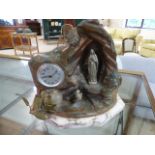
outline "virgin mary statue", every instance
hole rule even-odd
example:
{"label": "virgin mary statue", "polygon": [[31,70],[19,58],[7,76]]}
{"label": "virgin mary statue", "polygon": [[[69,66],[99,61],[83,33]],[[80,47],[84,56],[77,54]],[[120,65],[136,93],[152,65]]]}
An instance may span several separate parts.
{"label": "virgin mary statue", "polygon": [[91,48],[90,54],[88,58],[88,76],[89,84],[97,84],[97,80],[98,66],[98,60],[97,55],[96,55],[94,50],[92,49]]}

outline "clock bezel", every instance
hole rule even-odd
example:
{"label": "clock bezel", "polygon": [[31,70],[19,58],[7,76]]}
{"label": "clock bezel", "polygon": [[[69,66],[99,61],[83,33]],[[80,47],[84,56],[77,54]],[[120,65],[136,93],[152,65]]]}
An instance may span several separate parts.
{"label": "clock bezel", "polygon": [[[52,88],[56,87],[63,83],[64,79],[65,79],[65,75],[64,71],[60,65],[52,63],[44,63],[40,65],[37,70],[37,80],[41,85],[45,87]],[[60,81],[55,84],[51,84],[53,85],[50,84],[47,84],[47,83],[43,81],[40,75],[40,70],[45,69],[43,68],[47,67],[47,65],[51,65],[55,67],[55,69],[56,67],[58,71],[61,72],[62,76],[61,80],[58,80]]]}

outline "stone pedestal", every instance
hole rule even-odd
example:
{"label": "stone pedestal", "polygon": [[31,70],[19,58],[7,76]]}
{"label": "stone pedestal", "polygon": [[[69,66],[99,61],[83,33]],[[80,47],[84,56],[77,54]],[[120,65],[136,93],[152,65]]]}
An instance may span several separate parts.
{"label": "stone pedestal", "polygon": [[46,124],[47,123],[49,127],[49,125],[53,125],[59,128],[75,128],[92,127],[102,127],[111,120],[115,117],[122,112],[125,106],[124,102],[123,102],[119,96],[117,96],[117,102],[111,109],[106,112],[102,114],[97,115],[89,117],[81,118],[67,118],[54,115],[51,115],[50,119],[46,120]]}

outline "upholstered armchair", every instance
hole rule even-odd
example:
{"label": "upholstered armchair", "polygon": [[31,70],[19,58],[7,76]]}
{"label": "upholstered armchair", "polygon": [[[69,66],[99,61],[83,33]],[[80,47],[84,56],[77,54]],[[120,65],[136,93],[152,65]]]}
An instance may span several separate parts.
{"label": "upholstered armchair", "polygon": [[136,53],[137,52],[136,49],[136,43],[135,39],[131,38],[126,38],[124,39],[123,40],[123,45],[122,46],[123,50],[123,54],[127,53],[128,52],[132,52]]}
{"label": "upholstered armchair", "polygon": [[145,57],[154,57],[155,59],[155,39],[143,39],[140,45],[139,54]]}
{"label": "upholstered armchair", "polygon": [[138,35],[139,35],[140,31],[140,29],[136,29],[120,28],[115,28],[105,27],[105,30],[112,36],[115,46],[115,50],[116,48],[117,55],[122,55],[123,53],[123,40],[126,38],[131,38],[135,40],[135,44],[137,45],[135,51],[139,50],[138,49],[138,47],[140,39]]}

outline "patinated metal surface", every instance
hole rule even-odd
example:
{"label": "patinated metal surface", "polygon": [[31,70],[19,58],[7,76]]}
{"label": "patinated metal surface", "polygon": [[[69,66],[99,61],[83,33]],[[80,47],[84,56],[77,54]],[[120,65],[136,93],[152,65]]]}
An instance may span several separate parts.
{"label": "patinated metal surface", "polygon": [[[113,41],[111,37],[103,28],[99,23],[98,20],[86,20],[81,23],[75,28],[70,31],[67,36],[68,45],[56,48],[50,52],[43,54],[33,56],[29,63],[34,82],[37,88],[37,93],[32,106],[31,107],[31,113],[37,117],[41,119],[48,119],[53,114],[60,115],[58,116],[77,118],[93,116],[98,114],[103,113],[110,109],[116,102],[117,94],[117,90],[121,82],[121,79],[117,71],[116,54]],[[65,76],[65,80],[59,85],[57,87],[51,88],[46,87],[39,83],[37,76],[37,71],[40,65],[45,63],[50,63],[57,64],[64,70]],[[96,77],[95,82],[89,82],[89,79],[93,79],[92,76]],[[90,56],[92,50],[94,55]],[[90,61],[87,60],[90,58]]]}

